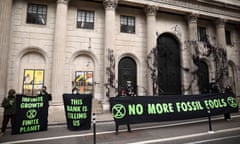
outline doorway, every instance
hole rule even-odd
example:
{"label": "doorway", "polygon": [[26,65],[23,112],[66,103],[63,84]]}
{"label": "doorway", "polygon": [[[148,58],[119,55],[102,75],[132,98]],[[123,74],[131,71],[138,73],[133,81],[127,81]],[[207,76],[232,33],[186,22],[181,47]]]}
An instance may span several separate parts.
{"label": "doorway", "polygon": [[208,66],[204,61],[200,61],[199,63],[199,67],[197,72],[198,78],[198,82],[199,90],[200,94],[204,94],[209,93],[209,86],[210,88],[209,81],[209,71]]}
{"label": "doorway", "polygon": [[174,95],[181,94],[181,81],[180,62],[180,51],[179,44],[175,37],[173,35],[169,34],[166,33],[159,36],[157,40],[158,61],[158,71],[159,95]]}
{"label": "doorway", "polygon": [[[127,91],[130,89],[128,88],[132,88],[132,92],[133,90],[134,94],[137,94],[137,70],[136,63],[132,58],[128,57],[125,57],[121,59],[118,66],[118,92],[119,92],[123,89],[125,89]],[[130,83],[131,83],[131,86],[127,85]]]}

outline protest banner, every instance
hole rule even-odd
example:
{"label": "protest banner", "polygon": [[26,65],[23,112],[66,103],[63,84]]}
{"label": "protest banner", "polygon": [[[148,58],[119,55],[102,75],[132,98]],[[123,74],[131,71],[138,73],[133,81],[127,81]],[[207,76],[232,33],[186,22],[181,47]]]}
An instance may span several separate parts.
{"label": "protest banner", "polygon": [[16,98],[16,105],[17,109],[16,118],[15,122],[12,128],[12,134],[19,134],[35,132],[43,131],[47,130],[48,122],[48,101],[46,97],[44,96],[31,96],[17,95]]}
{"label": "protest banner", "polygon": [[210,109],[212,115],[218,115],[227,113],[231,113],[238,112],[238,105],[234,96],[226,94],[207,94],[205,95],[183,95],[161,96],[141,96],[133,97],[129,96],[123,97],[115,97],[110,99],[111,109],[113,117],[115,121],[118,125],[122,124],[133,123],[156,122],[162,121],[181,120],[194,118],[207,117],[208,115],[207,110]]}
{"label": "protest banner", "polygon": [[91,127],[91,115],[92,99],[92,95],[76,94],[64,94],[63,97],[64,103],[65,113],[67,124],[68,129],[71,130],[83,130],[90,129]]}

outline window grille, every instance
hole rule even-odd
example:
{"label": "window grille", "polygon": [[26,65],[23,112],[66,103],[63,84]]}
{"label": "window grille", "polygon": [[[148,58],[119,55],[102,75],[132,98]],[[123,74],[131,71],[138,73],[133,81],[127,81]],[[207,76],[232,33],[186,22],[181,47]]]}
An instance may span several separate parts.
{"label": "window grille", "polygon": [[23,94],[29,96],[34,96],[38,95],[39,90],[41,89],[44,84],[44,70],[42,69],[24,69],[23,84]]}
{"label": "window grille", "polygon": [[206,28],[204,27],[198,27],[198,40],[204,42],[207,40],[206,32]]}
{"label": "window grille", "polygon": [[95,15],[93,11],[78,10],[77,15],[77,28],[90,29],[94,29],[94,16],[95,18],[94,14]]}
{"label": "window grille", "polygon": [[28,4],[27,13],[27,23],[30,24],[35,24],[46,25],[47,13],[47,5],[33,4]]}
{"label": "window grille", "polygon": [[121,28],[120,28],[121,30],[120,31],[124,33],[135,33],[135,17],[131,16],[120,16],[120,24]]}
{"label": "window grille", "polygon": [[225,31],[226,44],[228,45],[232,45],[231,36],[231,32],[229,31]]}

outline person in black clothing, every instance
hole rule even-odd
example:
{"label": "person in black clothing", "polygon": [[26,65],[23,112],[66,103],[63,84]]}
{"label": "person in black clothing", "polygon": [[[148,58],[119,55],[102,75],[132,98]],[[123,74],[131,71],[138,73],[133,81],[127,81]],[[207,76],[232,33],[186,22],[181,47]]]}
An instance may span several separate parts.
{"label": "person in black clothing", "polygon": [[76,87],[75,86],[72,90],[72,94],[79,94],[79,89]]}
{"label": "person in black clothing", "polygon": [[5,97],[2,102],[2,106],[4,109],[4,116],[3,118],[1,131],[0,136],[3,136],[6,130],[7,126],[8,123],[11,118],[11,123],[12,127],[14,123],[15,122],[16,114],[16,91],[14,89],[10,89],[8,93],[8,97]]}
{"label": "person in black clothing", "polygon": [[[128,96],[125,89],[122,89],[120,93],[117,97],[123,97]],[[118,135],[119,126],[116,122],[115,125],[115,134]],[[127,125],[128,132],[131,132],[130,124],[128,122]]]}
{"label": "person in black clothing", "polygon": [[[226,87],[224,92],[227,94],[229,95],[227,96],[234,96],[234,94],[231,87],[229,86]],[[224,116],[225,121],[226,120],[231,119],[231,117],[230,113],[225,113]]]}
{"label": "person in black clothing", "polygon": [[[40,96],[46,96],[47,100],[49,101],[53,100],[52,99],[51,93],[50,95],[47,91],[47,87],[45,86],[43,86],[41,90],[40,91],[39,97]],[[48,103],[48,105],[49,105],[49,104]]]}
{"label": "person in black clothing", "polygon": [[123,89],[119,92],[121,93],[117,95],[117,97],[126,96],[127,96],[126,90],[124,89]]}
{"label": "person in black clothing", "polygon": [[210,93],[219,93],[219,89],[216,83],[216,81],[215,83],[213,79],[213,82],[210,83]]}

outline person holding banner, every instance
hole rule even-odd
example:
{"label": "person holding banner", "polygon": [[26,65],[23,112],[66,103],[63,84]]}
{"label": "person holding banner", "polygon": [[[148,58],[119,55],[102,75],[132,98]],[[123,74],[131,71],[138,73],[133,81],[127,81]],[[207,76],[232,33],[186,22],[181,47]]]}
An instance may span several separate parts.
{"label": "person holding banner", "polygon": [[123,96],[127,96],[126,91],[125,89],[122,89],[119,95],[116,96],[118,97]]}
{"label": "person holding banner", "polygon": [[48,101],[51,101],[52,99],[51,93],[50,95],[47,91],[47,87],[45,86],[43,86],[41,90],[40,91],[39,97],[40,96],[46,96]]}
{"label": "person holding banner", "polygon": [[212,82],[210,84],[210,93],[219,93],[220,92],[218,87],[214,79],[212,79]]}
{"label": "person holding banner", "polygon": [[[229,86],[226,87],[224,92],[227,94],[229,94],[229,96],[234,96],[235,97],[231,87]],[[231,119],[231,117],[230,113],[224,113],[224,119],[226,120]]]}
{"label": "person holding banner", "polygon": [[4,109],[4,114],[3,118],[1,131],[0,136],[3,136],[6,130],[7,126],[8,123],[11,118],[11,123],[12,127],[14,123],[15,122],[16,110],[16,91],[14,89],[10,89],[8,92],[8,97],[5,97],[2,102],[2,106]]}
{"label": "person holding banner", "polygon": [[[125,89],[122,89],[120,93],[117,97],[124,97],[128,96]],[[116,133],[114,134],[118,135],[119,126],[116,122],[115,125],[115,131]],[[130,124],[128,122],[127,125],[128,132],[131,132]]]}

